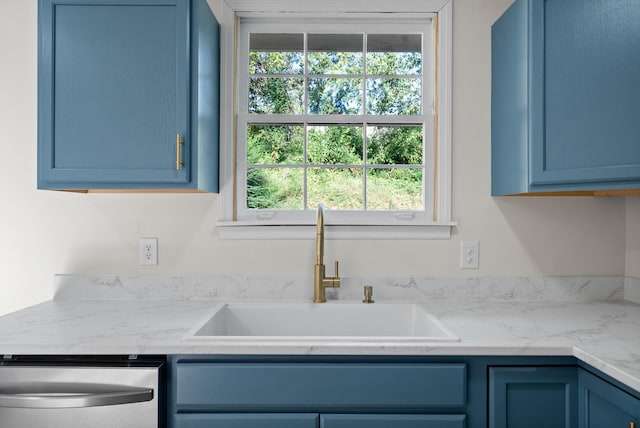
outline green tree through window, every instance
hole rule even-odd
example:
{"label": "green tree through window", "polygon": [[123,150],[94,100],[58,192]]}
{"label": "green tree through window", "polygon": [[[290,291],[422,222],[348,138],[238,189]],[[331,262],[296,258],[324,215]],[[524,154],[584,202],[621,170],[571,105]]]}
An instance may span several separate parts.
{"label": "green tree through window", "polygon": [[423,65],[422,36],[418,34],[376,34],[250,33],[249,37],[248,120],[246,127],[246,209],[308,209],[320,202],[330,209],[355,210],[424,210],[425,148],[425,128],[423,122]]}

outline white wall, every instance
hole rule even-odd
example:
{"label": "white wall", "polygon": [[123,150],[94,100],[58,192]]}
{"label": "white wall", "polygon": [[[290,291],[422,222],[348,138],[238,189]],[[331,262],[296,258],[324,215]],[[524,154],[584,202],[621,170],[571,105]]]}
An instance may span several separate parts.
{"label": "white wall", "polygon": [[[3,198],[0,211],[0,314],[51,298],[54,273],[235,273],[311,275],[314,246],[312,241],[219,241],[215,227],[218,211],[218,195],[180,194],[71,194],[36,190],[36,25],[37,13],[36,0],[1,0],[0,7],[0,194]],[[629,258],[637,260],[640,237],[637,220],[640,204],[633,198],[625,209],[625,198],[490,198],[490,26],[508,6],[512,0],[454,0],[454,48],[453,213],[459,224],[450,241],[328,241],[326,247],[327,260],[340,259],[342,276],[403,274],[448,276],[469,275],[625,275],[625,226],[636,234],[635,247],[628,247],[627,273],[640,274],[640,267],[630,268]],[[459,240],[480,240],[480,271],[459,271]],[[159,267],[137,266],[137,237],[159,237]]]}

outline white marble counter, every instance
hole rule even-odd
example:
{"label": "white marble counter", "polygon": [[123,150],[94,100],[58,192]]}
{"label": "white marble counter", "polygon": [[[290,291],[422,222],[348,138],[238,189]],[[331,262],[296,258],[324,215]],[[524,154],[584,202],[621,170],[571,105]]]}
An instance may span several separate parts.
{"label": "white marble counter", "polygon": [[372,342],[368,343],[277,343],[269,345],[216,343],[185,338],[191,330],[213,313],[220,301],[154,300],[54,300],[0,317],[0,354],[260,354],[423,355],[524,355],[575,356],[636,390],[640,390],[640,305],[621,301],[597,302],[477,302],[425,301],[421,303],[460,337],[460,342],[413,344]]}
{"label": "white marble counter", "polygon": [[373,284],[376,302],[420,302],[460,338],[457,342],[408,343],[303,341],[264,344],[250,341],[235,343],[187,338],[192,330],[203,323],[225,301],[310,301],[312,292],[308,278],[256,278],[240,276],[201,277],[195,276],[132,276],[110,275],[90,276],[62,275],[55,278],[56,293],[53,300],[0,317],[0,354],[299,354],[332,355],[445,355],[574,356],[640,392],[640,305],[621,299],[640,295],[640,280],[616,277],[460,278],[345,278],[340,289],[328,297],[345,301],[359,301],[363,283]]}

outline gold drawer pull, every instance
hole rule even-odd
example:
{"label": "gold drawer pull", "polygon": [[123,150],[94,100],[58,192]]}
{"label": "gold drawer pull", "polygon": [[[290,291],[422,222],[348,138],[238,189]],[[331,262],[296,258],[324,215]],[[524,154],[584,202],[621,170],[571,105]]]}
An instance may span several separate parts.
{"label": "gold drawer pull", "polygon": [[634,422],[629,422],[629,428],[636,428],[636,423]]}
{"label": "gold drawer pull", "polygon": [[184,144],[184,142],[181,137],[180,134],[177,134],[176,141],[176,169],[179,170],[184,166],[184,162],[182,159],[182,147]]}

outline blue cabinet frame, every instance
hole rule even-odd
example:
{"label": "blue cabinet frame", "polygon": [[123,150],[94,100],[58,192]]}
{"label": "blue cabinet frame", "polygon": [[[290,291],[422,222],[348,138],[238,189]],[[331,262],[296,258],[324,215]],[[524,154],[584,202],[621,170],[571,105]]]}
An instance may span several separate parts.
{"label": "blue cabinet frame", "polygon": [[[219,26],[205,0],[139,0],[133,3],[111,0],[39,0],[38,83],[38,188],[62,190],[113,189],[172,189],[216,192],[218,188],[219,64]],[[177,135],[185,142],[179,145]]]}
{"label": "blue cabinet frame", "polygon": [[345,356],[304,356],[174,355],[168,357],[168,428],[499,428],[629,428],[631,422],[640,422],[640,393],[622,385],[572,357],[527,357]]}

